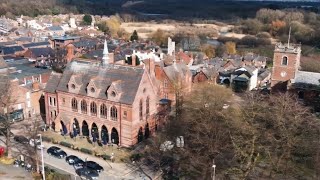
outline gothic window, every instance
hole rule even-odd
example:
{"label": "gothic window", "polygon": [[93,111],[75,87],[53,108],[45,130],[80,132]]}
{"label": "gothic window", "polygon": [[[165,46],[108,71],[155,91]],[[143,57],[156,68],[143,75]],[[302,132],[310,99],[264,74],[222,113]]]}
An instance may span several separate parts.
{"label": "gothic window", "polygon": [[117,119],[117,108],[114,106],[112,106],[110,110],[110,114],[111,120],[112,120],[116,121]]}
{"label": "gothic window", "polygon": [[95,102],[91,102],[90,107],[90,109],[91,115],[96,116],[97,116],[97,106]]}
{"label": "gothic window", "polygon": [[71,102],[72,110],[74,111],[78,111],[78,105],[77,107],[78,103],[77,105],[77,100],[74,98],[72,98]]}
{"label": "gothic window", "polygon": [[103,118],[107,118],[107,108],[105,104],[102,104],[100,107],[100,116]]}
{"label": "gothic window", "polygon": [[149,95],[146,100],[146,114],[148,117],[149,113],[149,103],[150,99],[149,101]]}
{"label": "gothic window", "polygon": [[288,59],[285,55],[282,59],[282,65],[287,66],[288,64]]}
{"label": "gothic window", "polygon": [[81,112],[83,113],[87,113],[87,104],[85,100],[82,100],[81,103]]}
{"label": "gothic window", "polygon": [[143,118],[143,102],[141,98],[139,105],[139,115],[141,121]]}

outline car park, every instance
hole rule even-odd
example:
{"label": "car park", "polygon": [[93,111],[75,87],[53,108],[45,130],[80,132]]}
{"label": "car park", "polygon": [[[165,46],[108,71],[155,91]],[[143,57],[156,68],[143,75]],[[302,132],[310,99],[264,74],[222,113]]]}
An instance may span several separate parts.
{"label": "car park", "polygon": [[15,137],[14,135],[14,140],[19,143],[23,144],[27,144],[29,142],[28,138],[27,138],[24,136],[20,135],[16,135]]}
{"label": "car park", "polygon": [[81,168],[76,170],[77,175],[78,175],[82,178],[80,179],[84,178],[82,179],[94,180],[98,179],[99,175],[97,172],[89,168],[84,167],[86,168]]}
{"label": "car park", "polygon": [[61,149],[60,148],[55,146],[51,146],[51,147],[47,149],[47,152],[48,154],[61,159],[67,156],[66,152]]}
{"label": "car park", "polygon": [[94,170],[98,172],[99,173],[100,173],[105,169],[97,163],[93,161],[86,161],[85,163],[84,161],[84,166],[92,170]]}
{"label": "car park", "polygon": [[84,162],[84,161],[76,156],[72,155],[70,155],[66,157],[66,162],[70,165],[74,165],[75,163],[78,167],[78,165],[82,165]]}

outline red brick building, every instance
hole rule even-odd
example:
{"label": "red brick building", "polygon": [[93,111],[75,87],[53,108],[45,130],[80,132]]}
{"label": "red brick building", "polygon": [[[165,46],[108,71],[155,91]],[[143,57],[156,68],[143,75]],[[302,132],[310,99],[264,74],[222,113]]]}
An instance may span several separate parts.
{"label": "red brick building", "polygon": [[153,85],[148,69],[141,66],[118,65],[114,63],[107,49],[104,49],[102,62],[98,63],[93,61],[81,60],[74,60],[70,63],[62,74],[53,73],[49,80],[45,92],[46,116],[46,123],[56,130],[65,133],[72,133],[76,131],[81,135],[90,137],[94,137],[100,140],[104,143],[113,143],[128,147],[133,145],[145,138],[147,138],[162,125],[161,121],[155,118],[158,100],[157,91]]}
{"label": "red brick building", "polygon": [[296,73],[298,70],[300,66],[301,46],[299,45],[292,44],[284,45],[286,44],[277,43],[274,52],[273,64],[271,80],[271,87],[281,86],[281,84],[285,84],[283,85],[286,86],[288,81],[295,78]]}

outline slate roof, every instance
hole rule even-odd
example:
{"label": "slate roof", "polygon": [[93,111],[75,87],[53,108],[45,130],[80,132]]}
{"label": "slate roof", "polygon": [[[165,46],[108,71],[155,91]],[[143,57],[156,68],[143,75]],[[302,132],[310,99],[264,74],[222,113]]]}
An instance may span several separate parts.
{"label": "slate roof", "polygon": [[[78,60],[74,60],[68,65],[63,73],[57,86],[53,85],[50,85],[46,87],[45,91],[50,92],[60,91],[69,92],[67,85],[72,77],[72,76],[76,76],[78,82],[80,86],[79,95],[87,96],[86,88],[88,84],[92,81],[100,88],[100,93],[97,98],[103,99],[107,100],[106,92],[109,87],[113,84],[117,91],[119,96],[119,102],[126,104],[132,104],[134,100],[142,78],[144,71],[143,67],[134,67],[117,65],[113,64],[108,66],[104,68],[92,63]],[[49,81],[59,80],[59,77],[55,76],[56,77],[51,77]]]}
{"label": "slate roof", "polygon": [[295,76],[295,80],[294,78],[293,83],[301,83],[315,85],[319,85],[320,87],[320,73],[311,72],[303,71],[297,71]]}
{"label": "slate roof", "polygon": [[42,55],[45,56],[51,55],[49,56],[54,56],[54,50],[52,48],[48,47],[44,48],[30,48],[29,50],[31,51],[34,56],[39,57]]}
{"label": "slate roof", "polygon": [[36,47],[41,46],[49,46],[50,44],[50,43],[46,41],[44,42],[37,42],[33,43],[23,44],[23,47],[28,48]]}
{"label": "slate roof", "polygon": [[53,73],[55,72],[51,73],[51,75],[48,81],[44,90],[46,92],[51,93],[55,93],[55,91],[59,83],[62,76],[62,74],[58,73]]}
{"label": "slate roof", "polygon": [[20,37],[14,40],[17,41],[25,41],[32,42],[33,38],[34,37]]}
{"label": "slate roof", "polygon": [[263,70],[265,71],[259,72],[258,78],[259,80],[263,80],[271,74],[271,72],[267,69]]}
{"label": "slate roof", "polygon": [[190,73],[190,71],[184,62],[179,62],[181,63],[173,63],[173,64],[169,66],[163,67],[163,69],[166,74],[171,81],[174,81],[180,78],[185,77],[187,73]]}
{"label": "slate roof", "polygon": [[19,51],[24,51],[24,49],[20,46],[12,46],[8,47],[0,47],[0,48],[2,51],[4,55],[14,54]]}
{"label": "slate roof", "polygon": [[[42,74],[49,73],[52,71],[48,69],[36,68],[31,66],[29,66],[33,64],[29,62],[29,65],[25,63],[17,64],[9,64],[10,67],[15,67],[17,71],[18,72],[10,73],[9,75],[10,79],[20,79],[20,80],[26,77],[34,76],[37,75]],[[19,71],[20,70],[22,71]]]}
{"label": "slate roof", "polygon": [[50,26],[52,27],[47,27],[48,30],[53,31],[63,31],[63,28],[60,26]]}
{"label": "slate roof", "polygon": [[81,40],[77,42],[74,42],[73,45],[78,48],[83,48],[81,47],[88,48],[94,48],[97,44],[99,42],[92,40]]}

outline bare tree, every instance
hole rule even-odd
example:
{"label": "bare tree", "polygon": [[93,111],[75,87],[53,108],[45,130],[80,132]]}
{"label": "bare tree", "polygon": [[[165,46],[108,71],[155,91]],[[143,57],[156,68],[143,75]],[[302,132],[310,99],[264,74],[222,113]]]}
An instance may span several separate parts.
{"label": "bare tree", "polygon": [[10,114],[13,110],[13,106],[17,99],[17,97],[14,97],[13,94],[14,91],[13,84],[9,78],[9,77],[5,75],[1,75],[0,78],[0,128],[1,126],[0,132],[5,138],[4,140],[0,140],[5,143],[6,147],[7,157],[11,157],[12,156],[11,143],[10,139],[11,133],[11,128],[13,124],[12,118]]}

